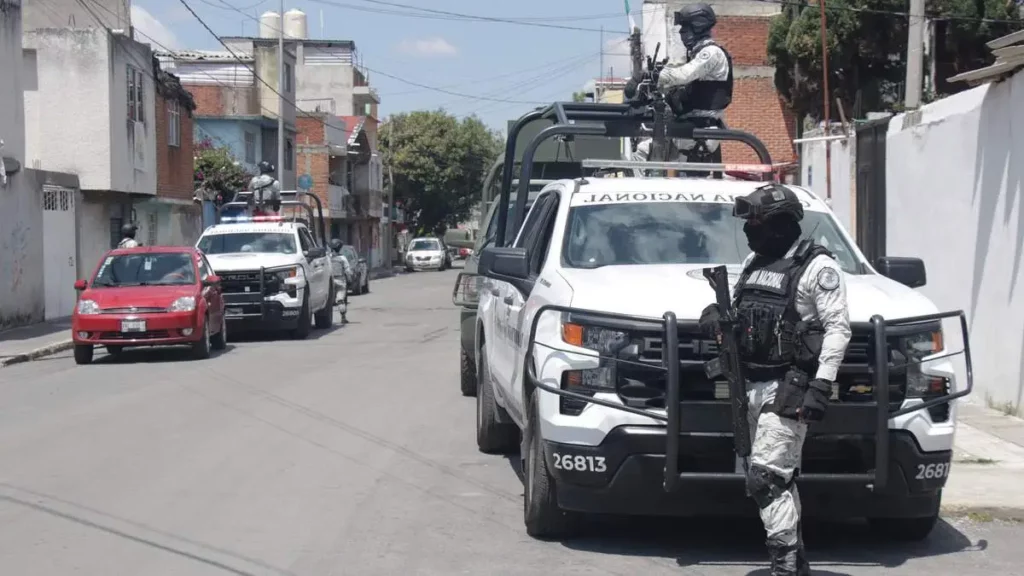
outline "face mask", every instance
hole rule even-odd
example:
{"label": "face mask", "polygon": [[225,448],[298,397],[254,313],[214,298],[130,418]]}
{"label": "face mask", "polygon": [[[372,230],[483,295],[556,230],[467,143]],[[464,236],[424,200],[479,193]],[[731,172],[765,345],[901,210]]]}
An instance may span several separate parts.
{"label": "face mask", "polygon": [[683,43],[687,50],[692,50],[698,41],[698,38],[695,32],[689,27],[684,26],[680,28],[680,35]]}
{"label": "face mask", "polygon": [[743,230],[747,238],[749,248],[756,254],[773,258],[782,258],[799,236],[800,232],[799,224],[794,222],[792,226],[784,225],[789,223],[779,222],[780,226],[768,226],[762,223],[755,223],[748,221],[744,223]]}

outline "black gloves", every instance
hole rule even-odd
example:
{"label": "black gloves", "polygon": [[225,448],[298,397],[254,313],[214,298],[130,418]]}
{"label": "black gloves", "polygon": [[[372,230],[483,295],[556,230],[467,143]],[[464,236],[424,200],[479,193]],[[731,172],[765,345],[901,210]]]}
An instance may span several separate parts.
{"label": "black gloves", "polygon": [[699,321],[699,326],[704,333],[710,337],[718,339],[721,330],[719,322],[721,315],[717,303],[712,303],[705,308],[702,312]]}
{"label": "black gloves", "polygon": [[805,393],[800,413],[801,419],[806,422],[818,422],[823,419],[832,394],[832,383],[826,380],[820,379],[811,380]]}

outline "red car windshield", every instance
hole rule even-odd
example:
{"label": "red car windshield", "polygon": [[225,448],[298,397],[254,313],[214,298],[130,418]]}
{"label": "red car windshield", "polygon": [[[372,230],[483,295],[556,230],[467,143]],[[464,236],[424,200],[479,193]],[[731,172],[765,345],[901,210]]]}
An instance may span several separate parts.
{"label": "red car windshield", "polygon": [[105,257],[92,282],[94,288],[111,287],[162,285],[189,285],[195,283],[195,272],[192,255],[188,253],[139,253],[137,254],[114,255]]}

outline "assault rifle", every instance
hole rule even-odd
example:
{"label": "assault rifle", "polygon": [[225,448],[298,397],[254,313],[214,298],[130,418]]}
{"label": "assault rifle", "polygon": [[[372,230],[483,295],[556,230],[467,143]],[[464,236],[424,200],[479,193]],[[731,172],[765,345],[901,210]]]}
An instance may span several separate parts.
{"label": "assault rifle", "polygon": [[715,292],[720,317],[718,322],[721,330],[716,337],[719,348],[719,357],[710,361],[705,364],[705,372],[710,380],[723,376],[727,379],[729,386],[733,425],[735,453],[744,460],[750,456],[751,450],[750,425],[748,419],[748,402],[746,392],[746,383],[738,353],[737,331],[738,325],[737,318],[730,299],[727,269],[724,265],[711,268],[703,268],[703,274]]}
{"label": "assault rifle", "polygon": [[658,79],[662,70],[669,60],[668,56],[659,62],[657,58],[660,51],[660,41],[656,46],[653,55],[647,58],[646,65],[637,79],[637,88],[635,94],[629,96],[629,104],[635,108],[649,108],[653,114],[652,146],[649,161],[667,161],[668,143],[665,124],[665,116],[668,105],[663,94],[658,91],[657,86]]}

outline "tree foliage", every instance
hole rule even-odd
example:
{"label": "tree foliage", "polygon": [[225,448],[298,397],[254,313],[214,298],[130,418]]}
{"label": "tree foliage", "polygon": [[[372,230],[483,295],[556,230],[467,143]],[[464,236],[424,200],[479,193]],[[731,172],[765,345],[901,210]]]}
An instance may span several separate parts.
{"label": "tree foliage", "polygon": [[394,198],[405,206],[417,233],[442,235],[447,228],[453,228],[468,217],[471,209],[478,199],[484,177],[501,150],[502,142],[496,133],[490,130],[475,116],[459,120],[442,110],[432,111],[419,111],[394,115],[380,132],[379,144],[390,170],[385,170],[385,177],[394,188]]}
{"label": "tree foliage", "polygon": [[[906,0],[829,0],[826,5],[830,106],[835,110],[837,97],[849,118],[870,111],[887,111],[901,108],[906,68],[908,21],[903,15],[907,10]],[[817,4],[789,5],[772,21],[767,46],[768,59],[775,67],[775,86],[796,112],[820,119],[823,115],[822,56],[821,51],[820,12]],[[939,90],[943,95],[967,88],[962,85],[950,85],[942,81],[949,75],[990,64],[993,59],[984,43],[1020,28],[1020,24],[983,22],[980,18],[1020,21],[1019,7],[1011,0],[926,0],[926,14],[937,20],[940,42],[937,53]]]}
{"label": "tree foliage", "polygon": [[252,175],[234,158],[230,150],[224,146],[220,147],[214,146],[211,140],[205,139],[194,146],[194,188],[201,193],[204,200],[213,200],[219,193],[227,202],[233,197],[235,192],[245,189]]}

